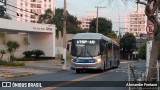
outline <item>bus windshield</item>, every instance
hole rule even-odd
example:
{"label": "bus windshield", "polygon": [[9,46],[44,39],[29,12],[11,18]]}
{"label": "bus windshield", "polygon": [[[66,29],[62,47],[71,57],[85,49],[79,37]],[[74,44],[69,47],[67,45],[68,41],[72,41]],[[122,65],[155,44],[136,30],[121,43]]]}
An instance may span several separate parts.
{"label": "bus windshield", "polygon": [[71,53],[73,56],[82,57],[90,57],[97,56],[98,55],[100,51],[100,47],[98,41],[96,40],[78,40],[80,41],[76,40],[72,42],[72,46]]}

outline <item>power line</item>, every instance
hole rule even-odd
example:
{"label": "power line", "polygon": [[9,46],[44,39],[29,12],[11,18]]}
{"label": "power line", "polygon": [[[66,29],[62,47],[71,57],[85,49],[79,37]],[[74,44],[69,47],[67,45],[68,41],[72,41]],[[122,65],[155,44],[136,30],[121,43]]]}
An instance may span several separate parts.
{"label": "power line", "polygon": [[34,14],[38,16],[41,16],[39,14],[28,11],[17,7],[9,4],[5,4],[7,5],[20,10],[27,12]]}

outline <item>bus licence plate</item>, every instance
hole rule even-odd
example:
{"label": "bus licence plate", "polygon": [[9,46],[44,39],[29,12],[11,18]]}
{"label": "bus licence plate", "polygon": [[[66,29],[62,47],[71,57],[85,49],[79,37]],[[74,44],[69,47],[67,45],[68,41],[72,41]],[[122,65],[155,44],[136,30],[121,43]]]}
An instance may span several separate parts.
{"label": "bus licence plate", "polygon": [[83,66],[83,68],[89,68],[87,66]]}

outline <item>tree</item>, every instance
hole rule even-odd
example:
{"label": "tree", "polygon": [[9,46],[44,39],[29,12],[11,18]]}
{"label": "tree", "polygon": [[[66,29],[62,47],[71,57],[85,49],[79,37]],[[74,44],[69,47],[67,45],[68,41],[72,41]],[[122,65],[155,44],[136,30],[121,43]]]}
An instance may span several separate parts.
{"label": "tree", "polygon": [[0,17],[3,17],[5,14],[6,8],[4,6],[0,6]]}
{"label": "tree", "polygon": [[149,81],[153,81],[154,79],[152,78],[156,78],[156,72],[157,74],[156,68],[158,57],[158,47],[160,44],[160,24],[157,17],[156,18],[156,13],[157,9],[160,10],[160,0],[144,0],[146,1],[142,0],[144,1],[140,0],[136,0],[138,4],[141,4],[145,6],[145,13],[148,19],[154,26],[154,28],[153,33],[154,33],[153,37],[152,46],[151,50],[150,57],[149,67],[153,67],[151,68],[149,68],[148,73],[147,80]]}
{"label": "tree", "polygon": [[6,45],[7,45],[8,49],[7,49],[10,54],[10,60],[13,60],[15,51],[20,47],[18,46],[20,46],[18,42],[14,41],[8,41]]}
{"label": "tree", "polygon": [[[56,14],[55,12],[55,16],[51,10],[46,10],[45,13],[46,14],[40,15],[38,22],[39,23],[54,24],[55,24],[57,28],[56,33],[56,37],[58,37],[60,31],[62,36],[63,36],[63,9],[58,8],[58,9],[55,10]],[[81,30],[78,26],[79,22],[76,17],[72,15],[67,12],[67,21],[66,30],[68,34],[74,34],[84,32],[82,31]]]}
{"label": "tree", "polygon": [[117,38],[117,36],[112,30],[112,32],[107,34],[107,37],[112,38]]}
{"label": "tree", "polygon": [[52,17],[53,19],[54,14],[51,9],[47,9],[46,11],[45,9],[45,13],[39,16],[39,18],[37,22],[38,23],[52,24],[53,24]]}
{"label": "tree", "polygon": [[1,57],[0,60],[2,60],[4,54],[6,54],[6,50],[0,50]]}
{"label": "tree", "polygon": [[138,57],[141,59],[146,60],[146,43],[141,46],[140,47],[138,51],[139,53],[138,52]]}
{"label": "tree", "polygon": [[131,60],[132,54],[132,53],[136,47],[136,40],[135,36],[131,33],[127,33],[129,32],[125,33],[125,35],[121,38],[120,43],[120,48],[124,51],[126,52],[126,58],[127,60],[129,55]]}
{"label": "tree", "polygon": [[6,40],[6,34],[8,33],[4,32],[0,32],[0,39],[2,39],[2,42],[5,46]]}
{"label": "tree", "polygon": [[[109,32],[110,34],[112,30],[112,22],[110,20],[103,18],[99,17],[101,18],[98,18],[98,23],[99,21],[98,26],[98,32],[106,36]],[[90,23],[89,32],[94,32],[95,34],[96,30],[96,19],[93,19]]]}

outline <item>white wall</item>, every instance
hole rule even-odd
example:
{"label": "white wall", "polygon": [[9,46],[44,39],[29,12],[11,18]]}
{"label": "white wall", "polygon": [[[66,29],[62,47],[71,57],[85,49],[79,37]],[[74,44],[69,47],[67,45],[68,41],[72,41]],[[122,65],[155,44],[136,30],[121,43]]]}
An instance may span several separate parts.
{"label": "white wall", "polygon": [[29,33],[28,38],[28,42],[29,40],[30,45],[28,46],[29,50],[33,50],[37,49],[42,50],[45,52],[45,56],[50,57],[55,57],[55,35],[51,33]]}
{"label": "white wall", "polygon": [[4,29],[13,31],[17,32],[17,31],[32,32],[49,32],[50,33],[55,32],[55,25],[51,24],[45,24],[31,23],[17,21],[5,19],[0,18],[0,29]]}
{"label": "white wall", "polygon": [[[18,57],[22,57],[22,52],[25,51],[24,49],[28,50],[39,49],[44,51],[45,52],[45,56],[50,57],[55,57],[55,32],[56,28],[55,25],[51,24],[46,24],[30,23],[17,21],[4,19],[0,19],[0,32],[3,31],[13,33],[17,33],[15,34],[14,34],[10,35],[12,34],[7,35],[7,40],[14,40],[21,44],[20,46],[21,46],[16,53],[17,58]],[[28,42],[29,40],[30,45],[27,47],[24,46],[24,37],[28,37]],[[1,42],[0,44],[0,49],[6,49],[4,45],[3,46]],[[28,35],[26,34],[16,34],[20,32],[21,32],[28,33]]]}
{"label": "white wall", "polygon": [[[10,40],[12,40],[17,41],[20,45],[20,47],[16,50],[15,55],[15,57],[23,57],[23,54],[22,54],[27,48],[27,47],[24,43],[24,38],[28,36],[24,34],[23,35],[21,34],[7,34],[6,37],[6,42]],[[2,39],[0,37],[0,50],[7,50],[7,46],[2,43]],[[3,59],[8,60],[9,56],[9,53],[8,53],[4,55]]]}
{"label": "white wall", "polygon": [[[59,33],[59,38],[56,38],[56,47],[55,51],[56,55],[59,54],[63,54],[63,39]],[[74,34],[67,34],[66,37],[66,42],[71,39],[76,35]]]}

